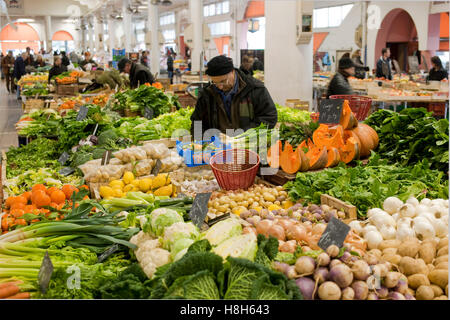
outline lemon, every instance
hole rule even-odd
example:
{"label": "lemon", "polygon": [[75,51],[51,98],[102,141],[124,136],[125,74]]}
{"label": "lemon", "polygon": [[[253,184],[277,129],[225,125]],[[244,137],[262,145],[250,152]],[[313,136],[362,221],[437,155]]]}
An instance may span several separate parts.
{"label": "lemon", "polygon": [[154,193],[155,196],[171,196],[173,192],[172,185],[167,185],[169,186],[164,186],[157,189]]}
{"label": "lemon", "polygon": [[114,196],[118,198],[122,198],[124,195],[121,189],[115,188],[113,190]]}
{"label": "lemon", "polygon": [[140,191],[145,192],[149,191],[151,189],[152,185],[152,180],[148,178],[144,178],[144,179],[139,180],[139,185]]}
{"label": "lemon", "polygon": [[133,185],[135,187],[139,188],[140,184],[140,180],[133,180],[132,182],[131,180],[131,185]]}
{"label": "lemon", "polygon": [[123,181],[121,180],[114,180],[109,183],[110,188],[111,187],[114,188],[118,187],[117,188],[123,189],[124,185],[125,185]]}
{"label": "lemon", "polygon": [[135,178],[133,173],[129,171],[126,171],[124,174],[123,178],[123,182],[126,184],[130,184]]}
{"label": "lemon", "polygon": [[131,191],[135,192],[140,191],[139,187],[135,186],[134,185]]}
{"label": "lemon", "polygon": [[125,193],[131,191],[132,191],[132,190],[134,186],[132,184],[128,184],[123,188],[123,192]]}
{"label": "lemon", "polygon": [[114,191],[111,187],[107,186],[101,186],[99,190],[100,194],[101,197],[104,198],[113,197],[114,195]]}

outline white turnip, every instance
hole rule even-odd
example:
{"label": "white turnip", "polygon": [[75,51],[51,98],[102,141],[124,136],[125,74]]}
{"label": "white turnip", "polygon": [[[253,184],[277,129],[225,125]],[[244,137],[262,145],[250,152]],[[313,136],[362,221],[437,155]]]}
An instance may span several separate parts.
{"label": "white turnip", "polygon": [[330,261],[329,267],[330,269],[337,265],[342,264],[342,261],[338,259],[334,259]]}
{"label": "white turnip", "polygon": [[319,254],[317,258],[317,265],[320,266],[328,266],[330,262],[330,257],[327,253],[323,252]]}
{"label": "white turnip", "polygon": [[343,264],[340,264],[330,269],[329,276],[330,279],[338,285],[341,289],[348,287],[352,283],[353,279],[353,274],[351,270],[347,265]]}
{"label": "white turnip", "polygon": [[399,209],[403,204],[403,202],[399,199],[395,197],[389,197],[383,201],[383,210],[390,214],[393,214],[399,210]]}
{"label": "white turnip", "polygon": [[398,272],[388,272],[386,276],[385,278],[384,276],[384,285],[388,288],[392,288],[396,287],[399,281],[402,274]]}
{"label": "white turnip", "polygon": [[308,256],[302,256],[297,259],[297,260],[295,264],[295,269],[296,271],[300,276],[305,275],[309,275],[313,273],[315,268],[315,263],[314,259]]}
{"label": "white turnip", "polygon": [[327,248],[326,253],[332,258],[334,258],[338,256],[339,254],[339,247],[335,245],[332,245]]}
{"label": "white turnip", "polygon": [[320,299],[323,300],[338,300],[341,298],[341,294],[342,294],[340,289],[336,283],[329,281],[328,281],[321,284],[318,290],[318,294]]}
{"label": "white turnip", "polygon": [[370,274],[370,268],[366,261],[360,260],[357,261],[352,264],[352,269],[353,275],[356,280],[367,280]]}
{"label": "white turnip", "polygon": [[355,294],[354,290],[350,287],[348,287],[343,290],[342,291],[342,300],[354,300]]}
{"label": "white turnip", "polygon": [[405,300],[416,300],[414,296],[408,293],[406,293],[405,295],[404,293]]}
{"label": "white turnip", "polygon": [[355,300],[366,300],[369,292],[369,289],[367,283],[364,281],[354,281],[351,286],[354,291],[355,295]]}
{"label": "white turnip", "polygon": [[376,293],[372,292],[370,292],[367,297],[367,300],[379,300],[378,295]]}
{"label": "white turnip", "polygon": [[315,281],[320,284],[328,280],[329,278],[328,273],[329,275],[329,273],[328,269],[324,267],[321,267],[315,270],[317,271],[314,272],[314,276],[313,276]]}
{"label": "white turnip", "polygon": [[376,294],[380,297],[378,298],[382,298],[382,299],[387,297],[389,293],[389,290],[384,286],[379,287],[381,288],[376,289]]}
{"label": "white turnip", "polygon": [[388,299],[391,300],[406,300],[405,296],[403,294],[396,292],[390,292],[388,296]]}

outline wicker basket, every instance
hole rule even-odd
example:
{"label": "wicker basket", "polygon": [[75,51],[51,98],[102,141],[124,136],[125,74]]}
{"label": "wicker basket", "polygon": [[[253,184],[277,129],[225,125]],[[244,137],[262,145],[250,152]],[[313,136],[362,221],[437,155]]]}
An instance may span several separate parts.
{"label": "wicker basket", "polygon": [[135,112],[131,111],[128,109],[127,108],[124,112],[125,117],[135,117],[139,116],[139,112]]}

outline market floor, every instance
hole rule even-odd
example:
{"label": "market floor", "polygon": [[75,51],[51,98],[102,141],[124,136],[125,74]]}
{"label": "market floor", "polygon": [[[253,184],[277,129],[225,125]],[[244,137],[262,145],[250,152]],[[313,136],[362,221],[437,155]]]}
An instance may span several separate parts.
{"label": "market floor", "polygon": [[0,83],[0,150],[7,149],[11,146],[18,146],[18,136],[15,127],[15,125],[22,115],[21,102],[16,99],[16,94],[10,94],[6,89],[6,85],[3,79]]}

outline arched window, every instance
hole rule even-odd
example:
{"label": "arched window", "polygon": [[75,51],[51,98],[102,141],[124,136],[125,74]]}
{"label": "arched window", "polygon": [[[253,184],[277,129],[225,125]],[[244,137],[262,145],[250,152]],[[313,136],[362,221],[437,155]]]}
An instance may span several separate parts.
{"label": "arched window", "polygon": [[21,51],[25,51],[26,47],[30,47],[34,52],[38,52],[40,45],[40,39],[38,34],[35,29],[26,23],[14,23],[15,28],[8,24],[1,30],[0,35],[0,41],[1,49],[4,53],[12,49],[17,55]]}
{"label": "arched window", "polygon": [[74,50],[74,41],[73,37],[69,32],[62,30],[55,32],[52,38],[52,49],[55,51],[59,51],[59,52],[63,51],[70,52]]}

